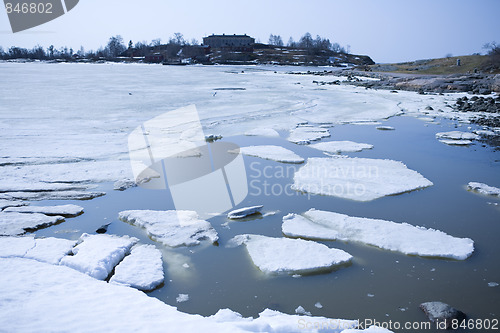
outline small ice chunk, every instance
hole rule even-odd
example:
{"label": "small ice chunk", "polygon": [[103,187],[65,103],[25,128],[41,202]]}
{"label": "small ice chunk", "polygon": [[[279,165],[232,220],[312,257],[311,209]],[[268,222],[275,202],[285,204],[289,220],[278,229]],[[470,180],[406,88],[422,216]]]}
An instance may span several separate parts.
{"label": "small ice chunk", "polygon": [[295,313],[302,315],[304,315],[311,316],[312,314],[304,309],[302,306],[298,306],[295,310]]}
{"label": "small ice chunk", "polygon": [[0,199],[0,211],[6,208],[11,207],[15,207],[24,206],[28,205],[28,203],[21,201],[10,200]]}
{"label": "small ice chunk", "polygon": [[184,263],[182,266],[182,267],[187,269],[188,268],[190,267],[188,263]]}
{"label": "small ice chunk", "polygon": [[391,126],[377,126],[376,129],[379,130],[384,130],[386,131],[391,130],[395,130],[395,128]]}
{"label": "small ice chunk", "polygon": [[176,302],[178,303],[185,302],[189,300],[189,295],[187,294],[179,294],[177,298],[176,296]]}
{"label": "small ice chunk", "polygon": [[49,226],[55,224],[64,220],[64,217],[60,216],[49,216],[42,214],[38,213],[26,214],[28,213],[9,212],[5,212],[1,211],[0,214],[0,235],[18,235],[23,234],[27,231],[41,228]]}
{"label": "small ice chunk", "polygon": [[67,256],[61,259],[60,264],[67,266],[93,277],[100,280],[106,279],[109,275],[114,267],[123,259],[130,249],[139,239],[126,236],[120,237],[112,235],[100,234],[94,235],[84,234],[79,238],[82,242],[73,249],[73,256]]}
{"label": "small ice chunk", "polygon": [[466,139],[461,140],[445,139],[440,139],[439,141],[442,143],[449,145],[465,146],[469,145],[473,143],[473,141],[469,140],[464,140]]}
{"label": "small ice chunk", "polygon": [[245,132],[245,135],[250,136],[258,136],[275,137],[279,137],[279,133],[275,130],[271,128],[256,128]]}
{"label": "small ice chunk", "polygon": [[361,158],[346,158],[309,158],[306,164],[295,173],[293,189],[314,194],[329,195],[359,201],[370,201],[384,196],[398,194],[430,186],[434,184],[415,171],[407,168],[404,163],[392,160]]}
{"label": "small ice chunk", "polygon": [[141,245],[133,248],[130,254],[123,259],[115,268],[115,274],[111,277],[110,282],[127,285],[140,290],[149,291],[154,289],[164,281],[163,262],[161,252],[153,245]]}
{"label": "small ice chunk", "polygon": [[254,214],[260,212],[263,207],[263,205],[257,205],[255,206],[245,207],[238,209],[232,211],[227,214],[228,219],[238,219],[246,217],[246,216]]}
{"label": "small ice chunk", "polygon": [[83,212],[83,207],[71,204],[66,205],[48,206],[31,206],[13,207],[7,208],[3,211],[8,212],[31,213],[39,213],[47,215],[60,215],[66,217],[73,217],[78,215]]}
{"label": "small ice chunk", "polygon": [[486,137],[491,136],[495,136],[498,134],[493,131],[489,130],[475,130],[477,131],[473,131],[478,135]]}
{"label": "small ice chunk", "polygon": [[312,141],[316,141],[322,138],[331,136],[329,130],[324,128],[319,127],[307,126],[300,126],[290,131],[288,141],[298,144],[308,144]]}
{"label": "small ice chunk", "polygon": [[233,244],[245,244],[248,252],[253,262],[259,269],[265,273],[279,273],[298,274],[328,270],[336,266],[348,263],[353,258],[350,254],[342,250],[331,248],[319,243],[299,239],[275,238],[257,235],[246,234],[236,236],[229,242]]}
{"label": "small ice chunk", "polygon": [[260,146],[254,146],[242,147],[237,151],[230,150],[229,152],[234,153],[238,153],[238,151],[245,155],[252,156],[275,161],[279,162],[290,163],[294,163],[298,164],[304,162],[304,159],[293,152],[285,148],[280,146],[266,145]]}
{"label": "small ice chunk", "polygon": [[462,140],[474,140],[479,138],[479,135],[472,133],[468,132],[456,131],[452,131],[448,132],[440,132],[435,134],[436,138],[441,139]]}
{"label": "small ice chunk", "polygon": [[499,283],[495,282],[489,282],[488,285],[488,287],[495,287],[499,286]]}
{"label": "small ice chunk", "polygon": [[76,244],[77,241],[50,237],[48,238],[35,239],[35,246],[29,250],[27,252],[24,256],[24,258],[34,259],[39,261],[46,262],[52,264],[58,264],[63,257],[70,253]]}
{"label": "small ice chunk", "polygon": [[368,293],[367,296],[368,297],[372,298],[376,296],[375,295],[370,293]]}
{"label": "small ice chunk", "polygon": [[374,145],[363,143],[358,143],[350,141],[332,141],[328,142],[322,142],[310,145],[310,147],[327,152],[334,154],[345,152],[358,152],[364,149],[372,149]]}
{"label": "small ice chunk", "polygon": [[467,186],[468,190],[472,191],[485,195],[495,196],[500,197],[500,188],[495,187],[487,185],[487,184],[476,182],[469,182]]}
{"label": "small ice chunk", "polygon": [[134,180],[128,179],[123,179],[115,182],[113,188],[114,190],[123,191],[129,188],[138,186],[137,185],[137,184]]}
{"label": "small ice chunk", "polygon": [[152,210],[130,210],[128,211],[123,211],[119,213],[119,219],[125,222],[141,227],[145,228],[148,234],[151,238],[168,246],[175,247],[184,245],[188,246],[200,244],[200,240],[209,239],[212,243],[217,241],[218,237],[217,233],[209,222],[199,219],[198,215],[195,211],[179,210],[156,211]]}
{"label": "small ice chunk", "polygon": [[314,307],[315,305],[315,307],[320,309],[324,307],[323,306],[320,302],[316,302],[318,303],[315,303]]}
{"label": "small ice chunk", "polygon": [[468,238],[459,238],[453,237],[441,231],[422,227],[418,227],[405,223],[398,223],[384,220],[354,217],[333,212],[311,209],[302,215],[290,214],[283,218],[282,231],[286,236],[313,239],[334,240],[359,242],[388,250],[400,252],[409,255],[416,255],[426,257],[434,257],[464,260],[474,252],[474,242]]}

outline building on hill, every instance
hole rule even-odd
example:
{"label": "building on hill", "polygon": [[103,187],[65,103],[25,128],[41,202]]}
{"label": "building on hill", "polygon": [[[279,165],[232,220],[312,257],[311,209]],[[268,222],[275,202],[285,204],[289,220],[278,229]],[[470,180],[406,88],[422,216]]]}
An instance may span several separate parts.
{"label": "building on hill", "polygon": [[253,52],[253,44],[255,43],[255,39],[245,34],[243,35],[235,35],[237,34],[229,35],[216,35],[212,34],[212,35],[203,38],[203,45],[211,48],[212,49],[221,49],[229,51],[244,52]]}

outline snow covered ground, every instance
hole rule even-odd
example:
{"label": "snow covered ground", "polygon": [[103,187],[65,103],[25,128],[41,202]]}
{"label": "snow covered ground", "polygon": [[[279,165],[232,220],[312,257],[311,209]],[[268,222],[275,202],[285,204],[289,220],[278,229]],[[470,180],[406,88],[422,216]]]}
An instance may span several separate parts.
{"label": "snow covered ground", "polygon": [[311,239],[350,241],[358,242],[388,250],[401,252],[405,254],[427,257],[434,257],[464,260],[470,256],[474,250],[474,242],[468,238],[457,238],[446,234],[442,231],[413,226],[406,223],[398,223],[384,220],[354,217],[338,213],[311,209],[302,215],[290,214],[283,218],[282,232],[286,235],[292,237],[301,237]]}
{"label": "snow covered ground", "polygon": [[391,160],[360,158],[335,157],[331,158],[309,158],[306,164],[295,173],[293,189],[314,194],[327,195],[360,201],[370,201],[384,196],[398,194],[431,186],[433,183],[415,171],[408,168],[401,162]]}

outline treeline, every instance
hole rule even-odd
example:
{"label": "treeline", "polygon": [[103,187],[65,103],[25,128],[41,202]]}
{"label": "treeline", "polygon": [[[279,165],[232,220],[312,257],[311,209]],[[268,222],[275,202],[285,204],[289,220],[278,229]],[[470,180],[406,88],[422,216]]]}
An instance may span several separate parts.
{"label": "treeline", "polygon": [[[297,41],[290,37],[286,45],[288,47],[317,51],[322,50],[329,50],[338,53],[343,53],[347,54],[350,53],[350,46],[344,47],[337,43],[332,43],[329,39],[320,37],[322,36],[317,35],[315,39],[308,31]],[[281,35],[275,35],[271,34],[268,41],[268,45],[279,46],[285,46],[282,39]]]}

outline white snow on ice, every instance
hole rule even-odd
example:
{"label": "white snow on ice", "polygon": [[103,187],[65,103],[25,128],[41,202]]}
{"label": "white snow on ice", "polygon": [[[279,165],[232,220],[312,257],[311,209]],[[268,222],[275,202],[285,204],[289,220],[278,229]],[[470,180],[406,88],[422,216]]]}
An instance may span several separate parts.
{"label": "white snow on ice", "polygon": [[42,238],[36,239],[30,236],[25,237],[0,237],[0,258],[16,257],[23,258],[32,259],[52,264],[57,264],[60,262],[61,258],[70,253],[76,242],[75,241],[57,238]]}
{"label": "white snow on ice", "polygon": [[275,238],[258,235],[243,234],[235,236],[228,242],[228,246],[236,246],[244,244],[253,262],[259,269],[265,273],[286,273],[291,274],[324,271],[332,268],[336,266],[348,263],[352,259],[351,255],[342,250],[330,248],[322,244],[310,241],[299,239]]}
{"label": "white snow on ice", "polygon": [[271,128],[255,128],[245,132],[245,135],[250,136],[258,136],[275,137],[279,137],[279,133],[275,130]]}
{"label": "white snow on ice", "polygon": [[207,239],[213,243],[219,239],[217,233],[209,222],[199,219],[198,215],[195,211],[177,210],[158,211],[148,210],[130,210],[128,211],[123,211],[119,213],[119,219],[125,222],[144,228],[152,239],[171,247],[197,245],[202,240]]}
{"label": "white snow on ice", "polygon": [[[308,317],[296,315],[290,315],[267,309],[260,313],[258,318],[244,318],[240,314],[228,309],[219,310],[215,315],[208,317],[183,313],[175,308],[132,288],[100,281],[63,266],[53,265],[20,258],[7,258],[0,260],[0,294],[2,298],[0,305],[0,326],[11,331],[69,331],[73,332],[106,331],[135,331],[164,332],[166,327],[175,332],[198,332],[202,326],[204,332],[211,333],[263,332],[276,333],[280,332],[295,333],[304,332],[299,323],[313,322],[335,324],[331,332],[339,333],[358,326],[358,321],[318,317]],[[307,332],[321,332],[314,328]],[[28,313],[31,320],[25,320]],[[376,331],[366,329],[371,333]]]}
{"label": "white snow on ice", "polygon": [[479,193],[484,195],[495,196],[500,197],[500,188],[495,187],[487,185],[487,184],[476,182],[469,182],[467,186],[467,189],[471,191]]}
{"label": "white snow on ice", "polygon": [[37,213],[28,214],[26,213],[10,212],[6,212],[2,211],[0,214],[0,235],[19,235],[23,234],[29,230],[41,228],[49,226],[55,224],[64,220],[64,217],[60,216],[48,216],[43,214]]}
{"label": "white snow on ice", "polygon": [[18,207],[28,205],[28,203],[21,201],[10,200],[0,199],[0,211],[6,208],[11,207]]}
{"label": "white snow on ice", "polygon": [[131,248],[138,240],[135,238],[126,236],[120,237],[114,235],[100,234],[95,235],[83,234],[80,238],[82,242],[71,250],[74,255],[65,257],[61,259],[60,264],[67,266],[93,277],[100,280],[106,279],[116,265],[127,255]]}
{"label": "white snow on ice", "polygon": [[474,242],[468,238],[459,238],[451,236],[441,231],[422,227],[418,227],[405,223],[399,223],[377,219],[354,217],[333,212],[311,209],[302,215],[290,214],[283,218],[282,231],[286,236],[313,239],[348,241],[358,242],[388,250],[400,252],[409,255],[416,255],[426,257],[434,257],[464,260],[473,254],[474,248]]}
{"label": "white snow on ice", "polygon": [[152,245],[140,245],[132,248],[130,255],[126,256],[115,268],[115,272],[109,281],[112,283],[117,283],[127,285],[137,289],[147,291],[152,290],[159,286],[164,280],[162,253]]}
{"label": "white snow on ice", "polygon": [[334,154],[345,152],[358,152],[364,149],[372,149],[374,145],[363,143],[358,143],[350,141],[332,141],[328,142],[322,142],[310,145],[310,147],[319,150]]}
{"label": "white snow on ice", "polygon": [[176,302],[178,303],[185,302],[189,300],[189,295],[187,294],[179,294],[177,298],[176,296]]}
{"label": "white snow on ice", "polygon": [[295,173],[293,189],[314,194],[329,195],[359,201],[370,201],[384,196],[398,194],[430,186],[434,184],[415,171],[407,168],[405,164],[394,160],[359,158],[333,157],[335,158],[309,158],[306,164]]}
{"label": "white snow on ice", "polygon": [[226,216],[230,219],[238,219],[243,218],[249,215],[256,214],[254,213],[260,212],[263,207],[263,205],[257,205],[255,206],[245,207],[231,211]]}
{"label": "white snow on ice", "polygon": [[448,145],[465,146],[469,145],[473,143],[473,141],[464,139],[455,140],[451,139],[439,139],[440,142]]}
{"label": "white snow on ice", "polygon": [[4,212],[8,212],[31,213],[39,213],[47,215],[60,215],[66,217],[73,217],[78,215],[83,212],[83,207],[71,204],[66,205],[48,206],[30,206],[12,207],[4,209]]}
{"label": "white snow on ice", "polygon": [[462,140],[474,140],[479,138],[479,135],[473,133],[457,131],[451,131],[449,132],[440,132],[435,134],[436,138],[441,139]]}
{"label": "white snow on ice", "polygon": [[290,134],[288,138],[289,141],[294,143],[303,145],[305,144],[309,144],[310,142],[319,140],[322,138],[329,137],[330,133],[328,129],[323,128],[319,127],[315,127],[306,125],[302,125],[290,131]]}
{"label": "white snow on ice", "polygon": [[295,310],[295,313],[300,315],[304,315],[311,316],[312,314],[304,309],[302,306],[298,306]]}
{"label": "white snow on ice", "polygon": [[[304,159],[296,154],[292,151],[280,146],[266,145],[262,145],[260,146],[255,146],[241,147],[239,150],[242,154],[280,162],[289,163],[303,163]],[[230,151],[232,153],[239,151]]]}

